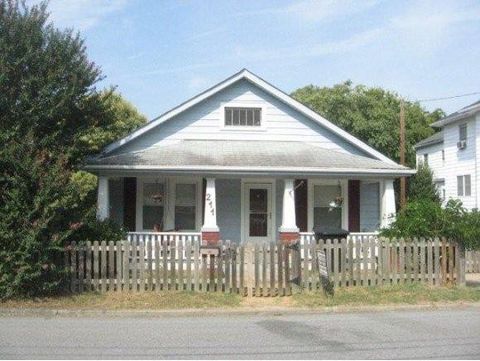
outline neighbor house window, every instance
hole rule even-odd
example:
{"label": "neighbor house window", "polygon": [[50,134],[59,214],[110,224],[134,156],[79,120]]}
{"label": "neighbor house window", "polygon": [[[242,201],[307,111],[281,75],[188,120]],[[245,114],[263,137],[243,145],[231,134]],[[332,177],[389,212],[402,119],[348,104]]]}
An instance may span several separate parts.
{"label": "neighbor house window", "polygon": [[183,184],[177,183],[175,193],[175,230],[196,230],[196,214],[197,192],[197,188],[196,184]]}
{"label": "neighbor house window", "polygon": [[257,127],[261,126],[261,108],[239,107],[225,107],[225,126],[238,126],[253,127]]}
{"label": "neighbor house window", "polygon": [[462,141],[466,141],[467,139],[467,124],[462,124],[460,125],[459,126],[459,140]]}
{"label": "neighbor house window", "polygon": [[425,153],[423,156],[423,163],[426,165],[428,165],[428,153]]}
{"label": "neighbor house window", "polygon": [[457,195],[460,196],[471,196],[471,176],[469,175],[463,175],[461,176],[457,176]]}
{"label": "neighbor house window", "polygon": [[161,231],[164,227],[163,221],[164,213],[164,206],[165,202],[164,197],[164,184],[155,182],[156,183],[152,183],[144,182],[143,185],[143,229],[146,230],[160,229]]}
{"label": "neighbor house window", "polygon": [[441,153],[442,161],[444,164],[445,160],[445,150],[442,150]]}
{"label": "neighbor house window", "polygon": [[314,190],[313,213],[314,227],[329,227],[342,228],[342,196],[341,187],[334,185],[315,185]]}

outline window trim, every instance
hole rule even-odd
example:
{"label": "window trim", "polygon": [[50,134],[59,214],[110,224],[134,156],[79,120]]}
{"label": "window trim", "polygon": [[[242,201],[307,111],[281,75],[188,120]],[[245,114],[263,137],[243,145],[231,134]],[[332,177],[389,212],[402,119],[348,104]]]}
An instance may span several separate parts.
{"label": "window trim", "polygon": [[143,198],[144,183],[154,183],[156,182],[164,184],[164,190],[166,197],[165,197],[163,206],[164,210],[164,227],[166,227],[166,218],[168,202],[168,188],[167,183],[165,177],[137,177],[136,198],[136,228],[135,226],[137,232],[142,231],[154,231],[152,230],[145,230],[143,227],[143,209],[144,205]]}
{"label": "window trim", "polygon": [[[458,126],[458,141],[463,141],[467,142],[468,138],[468,123],[463,123]],[[463,127],[465,130],[465,139],[462,139],[462,131]]]}
{"label": "window trim", "polygon": [[177,231],[182,232],[196,232],[200,230],[203,222],[202,217],[202,199],[203,195],[202,188],[202,179],[194,177],[176,177],[172,179],[172,186],[171,184],[172,193],[171,200],[172,198],[171,207],[173,227],[175,229],[175,219],[176,197],[176,188],[178,184],[194,184],[195,186],[196,197],[195,204],[195,229],[182,229]]}
{"label": "window trim", "polygon": [[180,176],[164,177],[154,177],[148,176],[146,177],[137,177],[136,206],[136,231],[139,232],[148,231],[143,229],[143,187],[144,183],[149,183],[157,181],[160,183],[164,183],[165,195],[166,195],[164,203],[164,230],[174,230],[175,226],[175,217],[176,185],[179,184],[196,184],[196,195],[195,230],[179,230],[179,232],[198,232],[201,228],[203,222],[202,215],[202,199],[203,195],[202,188],[202,177],[186,177]]}
{"label": "window trim", "polygon": [[[266,131],[266,119],[265,112],[266,108],[264,104],[256,104],[241,102],[227,102],[221,103],[220,110],[220,130],[225,131],[248,132],[259,132]],[[261,119],[260,126],[242,126],[240,125],[236,126],[232,125],[226,126],[225,123],[225,109],[230,107],[237,108],[259,108],[261,112]]]}
{"label": "window trim", "polygon": [[[471,174],[466,174],[464,175],[457,175],[457,197],[471,197],[472,195],[472,179]],[[466,177],[469,177],[470,183],[469,181],[468,195],[467,192],[467,187]],[[462,191],[459,195],[460,186]]]}
{"label": "window trim", "polygon": [[349,230],[348,223],[348,211],[349,207],[348,190],[348,179],[308,179],[307,183],[308,191],[308,199],[307,203],[308,211],[307,221],[309,231],[313,230],[314,214],[314,190],[315,186],[320,185],[333,185],[337,186],[340,180],[341,192],[343,198],[341,227],[346,230]]}

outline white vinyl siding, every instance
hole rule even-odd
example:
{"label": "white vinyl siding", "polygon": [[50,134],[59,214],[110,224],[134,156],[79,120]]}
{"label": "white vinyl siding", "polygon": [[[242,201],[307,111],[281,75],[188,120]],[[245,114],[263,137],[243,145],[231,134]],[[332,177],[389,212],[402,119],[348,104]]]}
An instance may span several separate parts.
{"label": "white vinyl siding", "polygon": [[379,182],[366,182],[362,181],[360,184],[360,232],[372,232],[378,230],[380,223],[380,186]]}
{"label": "white vinyl siding", "polygon": [[[312,120],[273,97],[247,81],[239,81],[239,82],[162,124],[117,150],[112,154],[140,151],[144,149],[182,140],[239,140],[292,141],[312,143],[325,148],[347,153],[366,156],[364,152],[352,144],[347,142]],[[261,108],[261,127],[227,127],[223,126],[224,106],[233,107],[244,107]]]}
{"label": "white vinyl siding", "polygon": [[[468,209],[476,208],[480,206],[480,186],[478,180],[480,169],[480,115],[462,121],[462,124],[467,125],[466,140],[468,145],[465,149],[459,151],[457,144],[460,138],[460,125],[458,122],[448,125],[443,128],[444,136],[444,140],[443,144],[437,144],[421,148],[417,150],[417,163],[421,162],[425,153],[429,153],[429,165],[434,173],[434,181],[443,183],[445,197],[444,204],[450,199],[460,199],[464,207]],[[461,188],[456,176],[463,176],[470,175],[470,179],[467,179],[467,186],[470,182],[470,196],[465,195],[468,191],[465,188],[465,178],[462,182]]]}

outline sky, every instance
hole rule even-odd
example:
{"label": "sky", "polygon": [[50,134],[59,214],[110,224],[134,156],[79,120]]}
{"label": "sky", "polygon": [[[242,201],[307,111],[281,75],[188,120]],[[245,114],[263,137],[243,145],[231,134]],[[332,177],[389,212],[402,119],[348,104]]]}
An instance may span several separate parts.
{"label": "sky", "polygon": [[[52,20],[57,27],[77,29],[85,40],[89,57],[100,66],[105,77],[99,87],[117,86],[117,90],[151,120],[155,117],[242,69],[246,68],[288,93],[306,85],[329,86],[348,80],[369,86],[380,86],[398,93],[409,100],[452,96],[480,91],[480,1],[457,0],[451,1],[364,0],[360,1],[325,0],[273,1],[266,0],[246,1],[78,0],[50,0],[49,5]],[[479,95],[424,103],[425,109],[432,110],[439,107],[449,113],[480,99]]]}

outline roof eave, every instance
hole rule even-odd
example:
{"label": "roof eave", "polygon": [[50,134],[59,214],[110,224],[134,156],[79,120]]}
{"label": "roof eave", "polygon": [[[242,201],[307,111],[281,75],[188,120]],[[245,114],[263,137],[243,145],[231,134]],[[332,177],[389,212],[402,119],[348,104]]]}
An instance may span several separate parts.
{"label": "roof eave", "polygon": [[414,149],[418,150],[419,149],[429,147],[433,145],[441,144],[445,141],[441,140],[437,140],[439,141],[435,141],[423,144],[418,144],[414,145]]}
{"label": "roof eave", "polygon": [[399,177],[406,176],[410,176],[416,173],[416,170],[408,168],[400,169],[376,169],[368,168],[364,169],[346,168],[313,168],[291,167],[287,168],[275,167],[230,167],[208,166],[148,166],[144,165],[140,166],[136,165],[86,165],[83,169],[94,172],[113,171],[138,172],[150,172],[173,173],[177,174],[181,173],[190,174],[193,172],[204,174],[231,175],[284,175],[297,176],[308,175],[331,176],[380,176],[384,177],[389,176]]}

